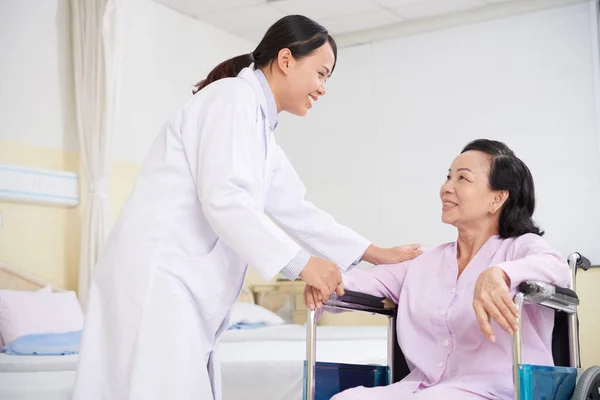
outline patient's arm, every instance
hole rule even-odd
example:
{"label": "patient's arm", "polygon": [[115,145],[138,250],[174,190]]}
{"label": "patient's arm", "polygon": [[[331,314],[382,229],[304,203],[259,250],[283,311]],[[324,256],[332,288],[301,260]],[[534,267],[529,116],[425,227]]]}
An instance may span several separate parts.
{"label": "patient's arm", "polygon": [[536,280],[559,286],[567,286],[570,281],[570,272],[566,261],[539,236],[532,234],[526,234],[516,239],[507,255],[508,260],[492,266],[482,271],[475,284],[473,306],[478,322],[483,333],[494,343],[496,339],[489,319],[494,319],[501,327],[511,335],[519,329],[518,320],[518,310],[512,298],[515,294],[519,284],[528,280]]}
{"label": "patient's arm", "polygon": [[355,269],[347,272],[343,272],[342,276],[345,289],[351,290],[380,297],[385,297],[391,300],[395,303],[398,303],[400,292],[404,282],[407,271],[410,265],[411,261],[408,261],[397,264],[385,265],[378,265],[367,270]]}

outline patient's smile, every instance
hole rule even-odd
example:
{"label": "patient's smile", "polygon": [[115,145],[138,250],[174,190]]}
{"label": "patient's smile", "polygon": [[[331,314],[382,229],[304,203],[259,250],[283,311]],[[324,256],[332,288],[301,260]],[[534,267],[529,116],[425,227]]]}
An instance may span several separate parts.
{"label": "patient's smile", "polygon": [[458,205],[457,204],[449,201],[443,201],[443,210],[448,210],[453,208]]}

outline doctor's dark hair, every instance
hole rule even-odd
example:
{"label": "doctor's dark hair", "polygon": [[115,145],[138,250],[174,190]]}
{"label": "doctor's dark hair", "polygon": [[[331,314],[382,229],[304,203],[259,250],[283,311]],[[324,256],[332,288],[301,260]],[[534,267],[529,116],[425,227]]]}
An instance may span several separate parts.
{"label": "doctor's dark hair", "polygon": [[490,189],[495,191],[506,190],[509,195],[501,210],[499,221],[499,233],[502,238],[517,237],[527,233],[543,236],[544,232],[535,224],[532,217],[535,209],[535,192],[533,176],[524,162],[518,158],[512,150],[504,143],[497,141],[485,139],[477,139],[465,146],[461,153],[472,150],[485,153],[491,157],[491,165],[488,178]]}
{"label": "doctor's dark hair", "polygon": [[[311,19],[301,15],[290,15],[280,19],[270,27],[254,51],[250,53],[234,57],[223,62],[215,67],[204,80],[197,83],[192,93],[196,93],[211,83],[220,79],[237,76],[242,69],[254,63],[256,68],[270,66],[273,61],[277,60],[280,50],[286,48],[290,50],[294,58],[300,59],[309,55],[327,42],[331,45],[336,61],[337,59],[337,45],[326,29]],[[332,71],[335,67],[335,62]]]}

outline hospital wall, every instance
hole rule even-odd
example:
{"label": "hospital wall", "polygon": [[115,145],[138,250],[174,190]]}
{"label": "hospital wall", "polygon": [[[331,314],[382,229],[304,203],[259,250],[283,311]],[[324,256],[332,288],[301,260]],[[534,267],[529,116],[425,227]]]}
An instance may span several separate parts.
{"label": "hospital wall", "polygon": [[[79,172],[79,159],[73,107],[73,87],[71,80],[68,0],[38,0],[25,2],[0,2],[0,54],[2,54],[0,68],[0,163],[18,164],[44,168]],[[0,202],[3,224],[0,230],[0,259],[29,270],[52,284],[74,288],[78,279],[75,275],[78,256],[80,209]]]}
{"label": "hospital wall", "polygon": [[[85,180],[80,165],[80,157],[75,122],[70,43],[68,0],[36,0],[24,2],[0,2],[0,59],[0,164],[5,163],[78,172],[82,182],[80,207],[70,208],[0,202],[3,225],[0,229],[0,259],[27,270],[47,282],[71,289],[77,288],[80,227],[86,196]],[[131,189],[144,157],[164,122],[176,107],[190,96],[193,85],[208,73],[211,68],[223,59],[249,51],[250,43],[147,0],[130,0],[125,3],[125,20],[119,109],[115,134],[111,142],[110,211],[114,222]]]}
{"label": "hospital wall", "polygon": [[[317,102],[306,119],[283,115],[279,129],[279,140],[307,187],[309,199],[378,244],[388,246],[419,242],[430,247],[456,238],[456,230],[440,222],[441,206],[438,193],[453,159],[468,141],[482,137],[504,140],[529,166],[534,176],[538,198],[535,219],[547,231],[545,238],[565,256],[576,250],[600,265],[600,151],[598,127],[597,54],[590,4],[575,5],[342,49],[334,73],[327,86],[328,94]],[[579,273],[578,288],[582,299],[581,314],[583,362],[600,364],[600,291],[600,273],[600,268]]]}

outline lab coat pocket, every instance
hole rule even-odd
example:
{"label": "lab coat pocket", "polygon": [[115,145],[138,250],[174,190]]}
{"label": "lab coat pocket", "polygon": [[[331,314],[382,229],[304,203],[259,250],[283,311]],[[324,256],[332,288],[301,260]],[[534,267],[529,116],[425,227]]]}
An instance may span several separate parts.
{"label": "lab coat pocket", "polygon": [[221,240],[218,240],[213,249],[205,255],[194,257],[172,257],[168,261],[162,263],[162,269],[177,280],[177,294],[188,297],[194,304],[202,316],[207,319],[213,318],[216,312],[220,309],[219,305],[228,285],[226,272],[229,264],[224,250],[224,245]]}

